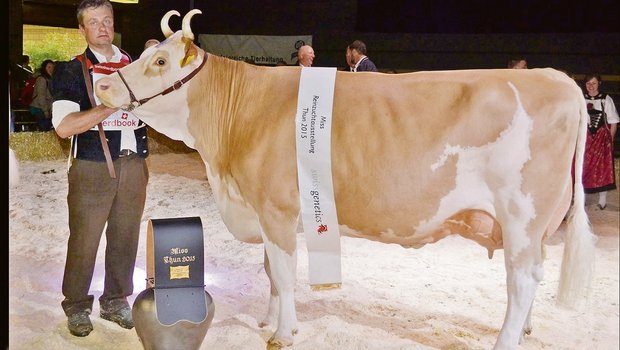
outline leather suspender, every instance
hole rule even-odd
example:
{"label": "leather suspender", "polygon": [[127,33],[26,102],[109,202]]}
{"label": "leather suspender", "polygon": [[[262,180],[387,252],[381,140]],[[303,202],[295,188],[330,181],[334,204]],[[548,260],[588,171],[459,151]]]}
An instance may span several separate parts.
{"label": "leather suspender", "polygon": [[[116,178],[115,170],[106,137],[103,128],[102,124],[101,122],[97,124],[100,139],[106,160],[107,165],[109,173],[112,178]],[[97,105],[94,98],[92,84],[88,70],[86,61],[87,59],[85,50],[84,54],[78,56],[79,61],[80,60],[87,90],[91,104],[92,108],[95,108]]]}

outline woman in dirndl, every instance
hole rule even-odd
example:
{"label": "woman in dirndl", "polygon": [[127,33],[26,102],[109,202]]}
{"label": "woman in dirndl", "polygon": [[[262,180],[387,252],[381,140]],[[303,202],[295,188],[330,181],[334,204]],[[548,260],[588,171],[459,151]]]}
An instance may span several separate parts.
{"label": "woman in dirndl", "polygon": [[588,129],[586,142],[583,175],[584,188],[586,193],[599,193],[597,206],[601,211],[606,207],[607,192],[616,189],[613,154],[614,138],[620,119],[612,98],[607,94],[599,91],[602,81],[600,75],[592,74],[586,76],[584,97],[586,101],[589,117]]}

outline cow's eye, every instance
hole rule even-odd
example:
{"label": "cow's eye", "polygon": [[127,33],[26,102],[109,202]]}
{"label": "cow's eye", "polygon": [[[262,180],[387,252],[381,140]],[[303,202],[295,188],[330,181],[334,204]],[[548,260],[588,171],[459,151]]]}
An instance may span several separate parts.
{"label": "cow's eye", "polygon": [[161,66],[165,65],[166,61],[162,58],[158,58],[160,59],[157,59],[156,64],[160,66]]}

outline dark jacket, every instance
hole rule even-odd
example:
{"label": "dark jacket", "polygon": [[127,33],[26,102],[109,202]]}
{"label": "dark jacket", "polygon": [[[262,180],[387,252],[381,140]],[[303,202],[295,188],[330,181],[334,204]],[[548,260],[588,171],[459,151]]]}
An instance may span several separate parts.
{"label": "dark jacket", "polygon": [[366,56],[361,61],[356,70],[358,72],[364,71],[368,71],[377,72],[378,70],[373,62]]}

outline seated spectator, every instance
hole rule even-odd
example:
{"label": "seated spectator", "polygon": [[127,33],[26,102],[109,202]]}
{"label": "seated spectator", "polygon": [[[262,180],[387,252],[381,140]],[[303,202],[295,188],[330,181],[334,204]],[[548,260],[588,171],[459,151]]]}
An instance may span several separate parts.
{"label": "seated spectator", "polygon": [[38,125],[39,131],[48,131],[52,129],[51,113],[52,109],[53,98],[49,88],[49,84],[54,70],[55,64],[52,60],[47,59],[42,62],[39,70],[34,88],[32,101],[29,106],[31,114],[36,117]]}

